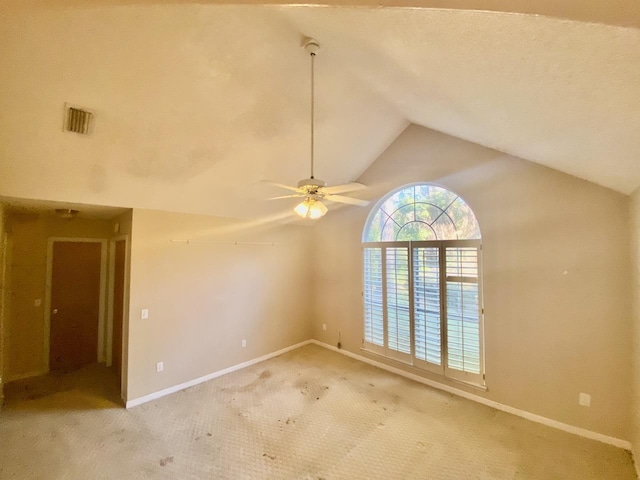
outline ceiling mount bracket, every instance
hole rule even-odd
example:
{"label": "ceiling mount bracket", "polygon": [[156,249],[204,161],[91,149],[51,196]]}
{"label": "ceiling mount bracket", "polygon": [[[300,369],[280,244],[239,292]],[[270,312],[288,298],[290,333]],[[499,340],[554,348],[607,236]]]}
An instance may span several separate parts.
{"label": "ceiling mount bracket", "polygon": [[311,55],[317,55],[318,51],[320,50],[320,46],[318,42],[314,39],[310,37],[306,37],[303,41],[303,48]]}

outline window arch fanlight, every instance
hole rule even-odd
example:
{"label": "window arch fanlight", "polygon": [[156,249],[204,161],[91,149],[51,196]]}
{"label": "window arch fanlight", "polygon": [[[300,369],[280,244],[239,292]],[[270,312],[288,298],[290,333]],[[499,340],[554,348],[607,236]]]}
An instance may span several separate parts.
{"label": "window arch fanlight", "polygon": [[480,229],[475,216],[464,200],[456,194],[439,186],[428,184],[415,184],[403,187],[390,193],[379,202],[370,214],[365,227],[363,237],[363,242],[447,240],[481,239]]}
{"label": "window arch fanlight", "polygon": [[442,187],[429,184],[412,184],[393,191],[379,201],[368,217],[362,236],[364,260],[363,290],[364,308],[364,349],[416,367],[459,380],[484,385],[483,322],[480,227],[472,210],[460,196]]}

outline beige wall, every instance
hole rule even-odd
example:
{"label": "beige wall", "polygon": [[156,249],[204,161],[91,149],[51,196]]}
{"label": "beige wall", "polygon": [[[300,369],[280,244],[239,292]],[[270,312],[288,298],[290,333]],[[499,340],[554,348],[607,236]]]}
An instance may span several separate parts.
{"label": "beige wall", "polygon": [[[621,439],[630,439],[631,325],[628,207],[628,197],[578,179],[510,156],[413,125],[406,130],[359,180],[372,187],[368,194],[374,200],[396,187],[413,182],[434,182],[459,193],[475,211],[483,234],[484,282],[487,392],[469,391],[510,406]],[[350,208],[332,212],[317,223],[315,248],[316,292],[312,336],[321,341],[335,345],[341,330],[343,348],[362,355],[361,234],[369,209]],[[589,409],[578,405],[579,392],[591,393],[592,405]],[[320,326],[327,324],[326,333]]]}
{"label": "beige wall", "polygon": [[[633,450],[636,455],[640,455],[640,189],[635,191],[631,198],[631,263],[633,276],[632,283],[633,317],[633,357],[632,361],[633,369],[633,381],[632,385],[633,391],[633,396],[631,420],[632,428],[632,440]],[[640,463],[640,458],[636,458],[636,469]]]}
{"label": "beige wall", "polygon": [[[256,227],[237,221],[203,216],[134,209],[131,260],[129,343],[128,401],[197,378],[280,349],[310,338],[310,267],[309,228],[300,226]],[[233,245],[237,242],[275,242],[275,246],[241,244]],[[159,360],[164,362],[164,371],[156,374],[156,364]],[[140,318],[142,309],[149,309],[149,319]],[[172,239],[190,239],[191,243],[173,243]],[[246,348],[241,347],[242,338],[247,340]]]}
{"label": "beige wall", "polygon": [[[41,373],[46,370],[45,341],[45,300],[47,253],[48,237],[109,238],[112,233],[112,222],[105,220],[91,220],[80,218],[69,220],[61,219],[51,215],[27,214],[10,214],[7,219],[8,237],[8,256],[10,264],[8,270],[8,286],[10,290],[10,298],[4,331],[5,335],[4,363],[6,381]],[[33,305],[36,298],[41,300],[40,306]]]}

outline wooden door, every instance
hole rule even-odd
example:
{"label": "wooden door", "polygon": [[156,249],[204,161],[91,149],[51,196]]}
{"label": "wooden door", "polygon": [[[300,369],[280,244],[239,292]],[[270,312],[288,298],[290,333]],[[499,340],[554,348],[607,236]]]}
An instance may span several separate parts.
{"label": "wooden door", "polygon": [[113,364],[119,376],[121,376],[122,362],[123,334],[124,291],[125,273],[126,245],[126,240],[120,240],[115,243],[114,295],[113,304],[113,329],[112,344]]}
{"label": "wooden door", "polygon": [[101,243],[90,242],[56,241],[53,245],[50,326],[50,370],[73,369],[89,363],[97,362],[97,353],[100,295]]}

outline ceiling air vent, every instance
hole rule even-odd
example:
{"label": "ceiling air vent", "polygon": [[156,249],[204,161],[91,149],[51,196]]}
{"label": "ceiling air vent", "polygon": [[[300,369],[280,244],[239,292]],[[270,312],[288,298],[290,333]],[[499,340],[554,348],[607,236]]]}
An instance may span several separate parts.
{"label": "ceiling air vent", "polygon": [[65,131],[86,135],[90,134],[93,120],[93,113],[84,109],[67,105],[65,113],[65,122],[64,127]]}

